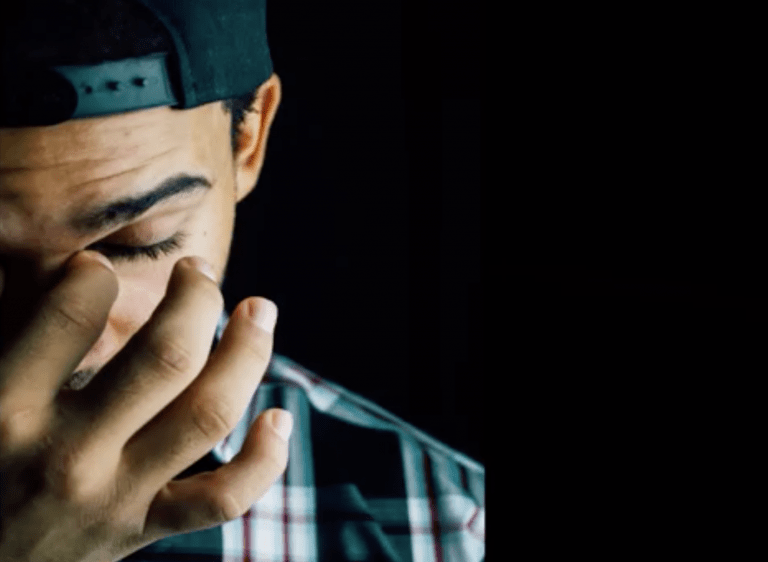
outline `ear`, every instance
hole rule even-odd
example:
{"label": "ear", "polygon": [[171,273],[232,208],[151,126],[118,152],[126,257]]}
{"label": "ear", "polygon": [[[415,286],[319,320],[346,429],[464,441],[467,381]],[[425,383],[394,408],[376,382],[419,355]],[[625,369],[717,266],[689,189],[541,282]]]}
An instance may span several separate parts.
{"label": "ear", "polygon": [[237,202],[242,201],[255,188],[263,166],[269,134],[280,104],[282,93],[282,86],[279,77],[275,73],[260,87],[253,105],[246,114],[237,142],[237,149],[234,156],[235,170],[235,178],[237,190]]}

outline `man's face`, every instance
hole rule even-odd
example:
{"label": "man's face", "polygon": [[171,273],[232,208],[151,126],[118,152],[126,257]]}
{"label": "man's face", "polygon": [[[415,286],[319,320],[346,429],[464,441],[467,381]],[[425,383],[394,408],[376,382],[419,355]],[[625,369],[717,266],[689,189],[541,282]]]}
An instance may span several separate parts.
{"label": "man's face", "polygon": [[[201,256],[212,265],[220,285],[224,278],[232,240],[236,205],[253,189],[262,167],[269,130],[281,98],[280,82],[275,74],[261,89],[254,113],[248,113],[235,160],[230,149],[230,117],[218,102],[183,111],[164,107],[98,118],[74,120],[51,127],[0,129],[0,264],[5,274],[3,294],[0,304],[0,342],[18,331],[65,262],[79,250],[94,249],[108,255],[111,246],[146,246],[167,240],[182,231],[187,234],[180,249],[153,259],[144,255],[133,261],[111,256],[119,282],[119,295],[111,311],[104,332],[75,371],[80,375],[94,375],[114,357],[149,318],[164,296],[174,264],[184,256]],[[143,195],[168,179],[181,174],[208,179],[212,188],[201,188],[163,200],[141,214],[121,224],[107,224],[95,231],[96,222],[79,220],[110,203]]]}

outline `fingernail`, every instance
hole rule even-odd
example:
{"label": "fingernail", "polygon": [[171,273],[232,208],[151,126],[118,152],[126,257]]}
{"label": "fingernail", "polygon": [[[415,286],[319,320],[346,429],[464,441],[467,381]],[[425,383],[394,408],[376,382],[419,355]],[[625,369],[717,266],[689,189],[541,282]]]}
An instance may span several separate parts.
{"label": "fingernail", "polygon": [[187,258],[189,263],[199,271],[204,274],[209,278],[216,283],[219,283],[216,279],[215,274],[210,264],[201,257],[194,256]]}
{"label": "fingernail", "polygon": [[107,258],[102,254],[98,252],[90,250],[82,251],[81,254],[85,255],[87,258],[95,260],[101,263],[109,269],[114,272],[114,267],[108,258]]}
{"label": "fingernail", "polygon": [[248,304],[248,310],[250,318],[262,329],[273,334],[276,323],[278,310],[275,304],[267,299],[250,300]]}
{"label": "fingernail", "polygon": [[293,428],[293,416],[288,410],[275,410],[272,414],[271,422],[273,427],[286,443],[289,439]]}

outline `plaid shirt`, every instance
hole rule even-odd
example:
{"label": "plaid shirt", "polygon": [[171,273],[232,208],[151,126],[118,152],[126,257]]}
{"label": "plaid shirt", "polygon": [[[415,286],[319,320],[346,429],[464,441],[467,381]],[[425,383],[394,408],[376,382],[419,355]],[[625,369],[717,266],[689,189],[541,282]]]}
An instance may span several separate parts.
{"label": "plaid shirt", "polygon": [[[123,560],[134,562],[188,561],[233,562],[333,562],[358,561],[406,562],[482,562],[485,558],[485,470],[482,465],[430,437],[373,403],[333,383],[324,380],[289,359],[274,352],[268,369],[238,426],[205,457],[176,478],[214,469],[237,454],[253,421],[265,410],[276,406],[293,412],[295,424],[290,440],[289,459],[285,473],[244,516],[213,529],[169,537],[149,545]],[[225,310],[218,325],[214,345],[220,340],[229,317]]]}

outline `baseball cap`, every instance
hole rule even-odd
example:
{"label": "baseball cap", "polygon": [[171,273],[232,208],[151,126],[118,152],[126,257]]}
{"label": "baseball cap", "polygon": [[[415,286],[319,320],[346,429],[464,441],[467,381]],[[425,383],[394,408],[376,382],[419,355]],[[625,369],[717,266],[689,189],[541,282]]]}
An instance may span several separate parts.
{"label": "baseball cap", "polygon": [[253,92],[273,74],[273,67],[266,32],[266,0],[129,0],[144,5],[171,36],[174,47],[171,51],[91,65],[68,65],[44,66],[32,60],[13,58],[8,55],[5,29],[18,24],[20,17],[35,21],[46,17],[42,11],[35,9],[35,2],[17,3],[11,8],[3,7],[0,16],[2,54],[0,73],[0,127],[52,126],[69,120],[109,115],[164,106],[180,109],[188,109]]}

